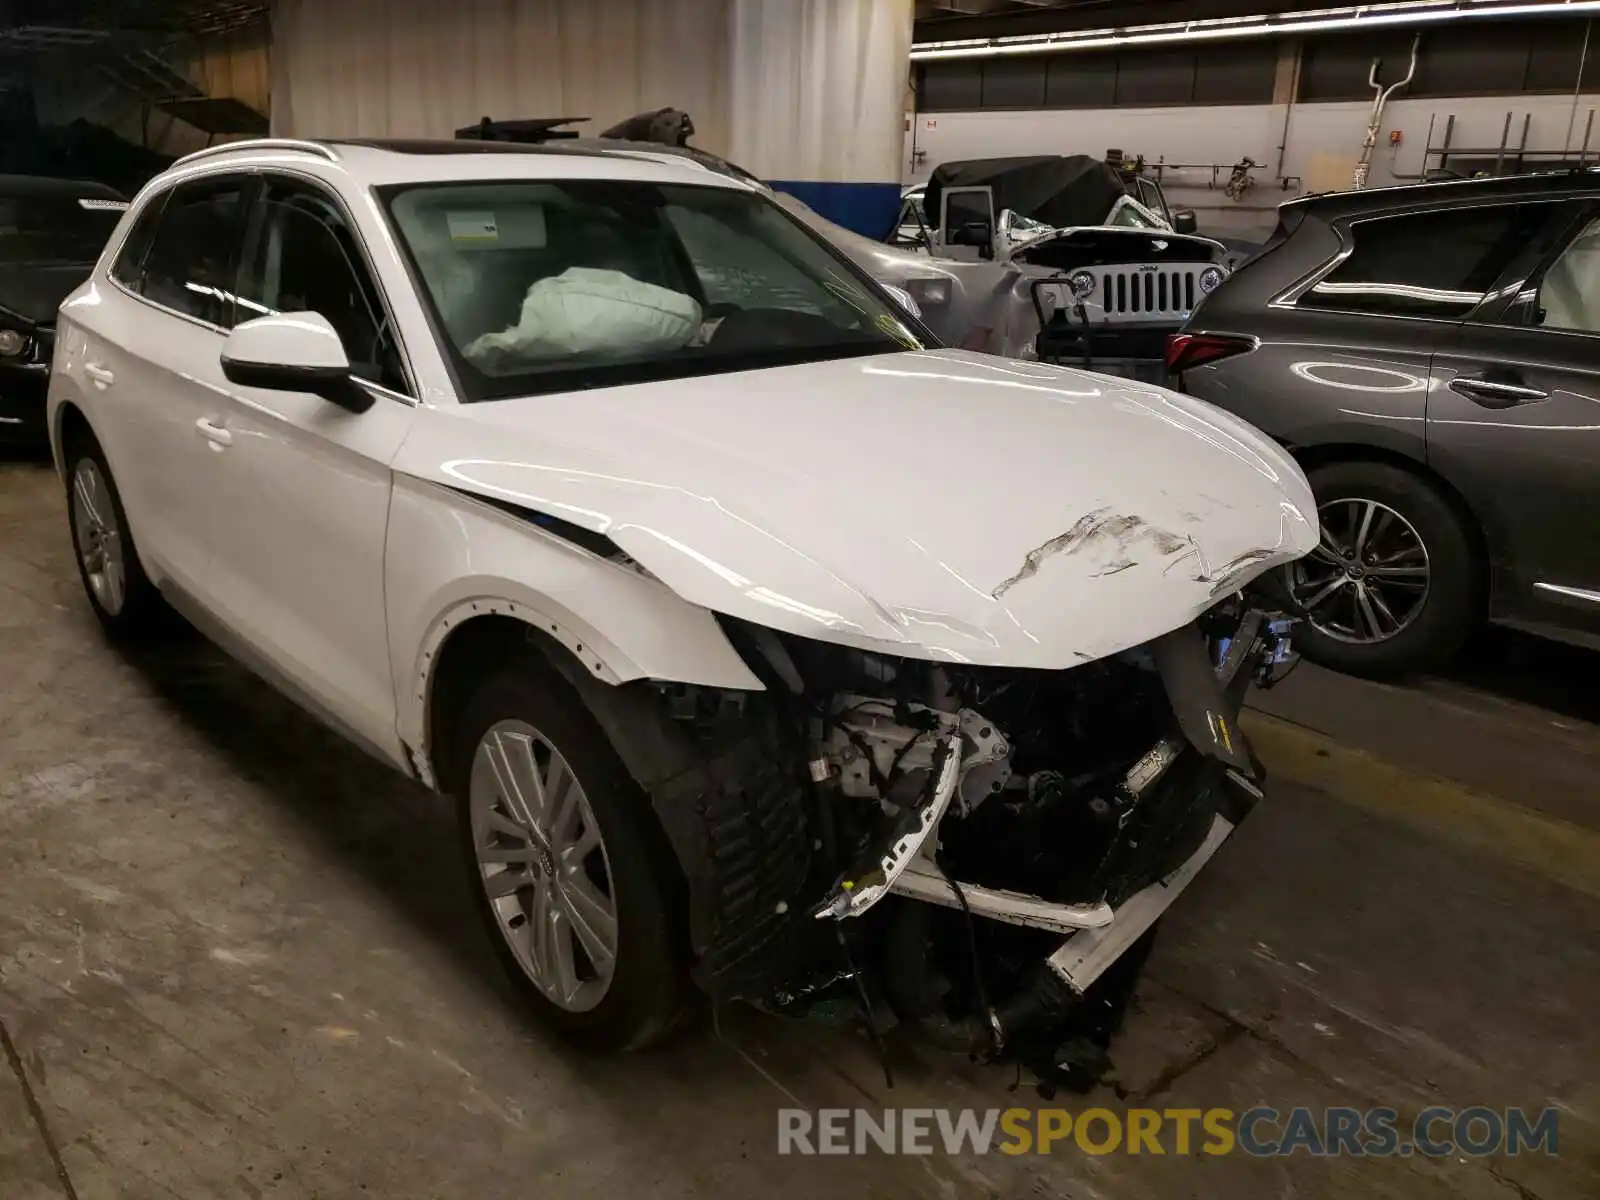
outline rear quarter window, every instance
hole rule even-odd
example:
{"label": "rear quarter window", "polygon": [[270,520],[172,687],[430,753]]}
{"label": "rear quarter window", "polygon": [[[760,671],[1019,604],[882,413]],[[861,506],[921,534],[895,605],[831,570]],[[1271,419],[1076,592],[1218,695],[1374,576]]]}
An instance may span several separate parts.
{"label": "rear quarter window", "polygon": [[170,192],[164,192],[152,198],[137,215],[110,268],[111,277],[136,292],[142,289],[143,264]]}
{"label": "rear quarter window", "polygon": [[1342,233],[1351,252],[1299,298],[1299,306],[1384,315],[1399,315],[1460,320],[1476,309],[1517,250],[1533,238],[1550,218],[1552,205],[1547,202],[1496,205],[1371,218],[1350,223]]}

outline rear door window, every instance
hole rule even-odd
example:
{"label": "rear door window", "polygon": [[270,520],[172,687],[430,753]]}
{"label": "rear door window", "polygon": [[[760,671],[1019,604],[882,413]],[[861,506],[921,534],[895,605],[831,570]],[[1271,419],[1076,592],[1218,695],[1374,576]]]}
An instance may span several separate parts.
{"label": "rear door window", "polygon": [[1547,224],[1555,208],[1548,202],[1486,206],[1369,219],[1353,223],[1344,236],[1353,242],[1352,252],[1299,300],[1300,306],[1354,312],[1461,320],[1480,305],[1513,256]]}
{"label": "rear door window", "polygon": [[201,179],[179,185],[170,192],[149,246],[135,289],[155,304],[222,328],[230,328],[234,321],[233,285],[241,234],[247,182],[242,176]]}

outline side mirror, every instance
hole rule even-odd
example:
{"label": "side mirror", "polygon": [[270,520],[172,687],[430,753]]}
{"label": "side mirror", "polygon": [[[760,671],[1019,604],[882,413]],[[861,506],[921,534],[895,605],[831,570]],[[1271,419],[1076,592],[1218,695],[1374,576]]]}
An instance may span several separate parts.
{"label": "side mirror", "polygon": [[229,333],[221,353],[222,374],[231,382],[246,387],[314,394],[352,412],[362,413],[372,406],[374,397],[354,381],[348,356],[336,331],[324,317],[312,311],[269,315],[240,323]]}
{"label": "side mirror", "polygon": [[1197,214],[1192,210],[1188,209],[1173,210],[1172,219],[1174,232],[1180,234],[1195,234],[1198,230]]}

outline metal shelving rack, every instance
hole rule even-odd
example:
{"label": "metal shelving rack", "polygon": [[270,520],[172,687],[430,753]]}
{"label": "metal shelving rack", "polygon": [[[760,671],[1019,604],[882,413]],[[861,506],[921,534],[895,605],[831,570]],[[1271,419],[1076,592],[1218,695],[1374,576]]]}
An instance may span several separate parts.
{"label": "metal shelving rack", "polygon": [[1596,110],[1592,107],[1588,113],[1581,145],[1577,148],[1548,149],[1530,148],[1528,144],[1532,115],[1524,113],[1519,140],[1513,145],[1511,137],[1515,114],[1507,111],[1499,145],[1491,147],[1461,147],[1454,144],[1455,114],[1446,117],[1442,140],[1437,145],[1433,142],[1438,116],[1437,112],[1431,117],[1420,173],[1409,175],[1391,171],[1394,178],[1404,180],[1429,180],[1487,174],[1494,176],[1523,174],[1536,169],[1584,168],[1592,162],[1600,168],[1600,149],[1592,146]]}

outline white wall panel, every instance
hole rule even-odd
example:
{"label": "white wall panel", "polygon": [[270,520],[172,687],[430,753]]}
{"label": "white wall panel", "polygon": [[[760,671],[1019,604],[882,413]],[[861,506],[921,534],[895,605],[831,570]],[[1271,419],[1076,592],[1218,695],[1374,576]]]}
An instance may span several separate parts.
{"label": "white wall panel", "polygon": [[730,0],[344,0],[277,0],[274,10],[273,131],[282,136],[444,137],[484,116],[502,119],[565,116],[593,118],[581,131],[591,135],[633,114],[670,105],[688,112],[697,125],[696,145],[725,152]]}
{"label": "white wall panel", "polygon": [[[1203,232],[1246,235],[1271,230],[1276,205],[1301,193],[1281,190],[1273,181],[1284,132],[1285,108],[1282,104],[1076,110],[941,112],[920,115],[906,139],[902,168],[906,182],[923,180],[939,162],[1012,155],[1053,153],[1102,155],[1110,147],[1145,156],[1148,163],[1233,163],[1247,155],[1261,165],[1255,186],[1237,203],[1210,186],[1210,171],[1171,171],[1163,180],[1172,206],[1196,208]],[[1512,113],[1511,145],[1520,141],[1524,116],[1530,116],[1529,148],[1561,149],[1575,111],[1571,95],[1520,96],[1393,100],[1387,107],[1371,174],[1372,187],[1396,182],[1395,175],[1419,172],[1431,117],[1436,119],[1434,142],[1442,141],[1447,116],[1456,115],[1453,146],[1492,147],[1499,145],[1507,113]],[[1348,186],[1370,114],[1371,102],[1296,103],[1291,114],[1283,174],[1300,177],[1306,190]],[[1600,95],[1579,97],[1570,142],[1575,158],[1590,110],[1600,105]],[[1600,121],[1597,117],[1589,158],[1600,166]],[[928,156],[920,168],[910,165],[914,145]],[[1401,146],[1393,153],[1387,139],[1392,129],[1402,133]]]}
{"label": "white wall panel", "polygon": [[761,178],[836,183],[879,183],[898,180],[913,13],[912,0],[733,0],[731,63],[731,158]]}

